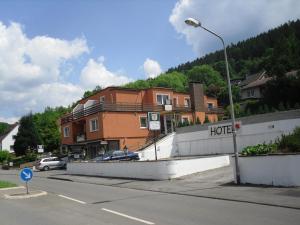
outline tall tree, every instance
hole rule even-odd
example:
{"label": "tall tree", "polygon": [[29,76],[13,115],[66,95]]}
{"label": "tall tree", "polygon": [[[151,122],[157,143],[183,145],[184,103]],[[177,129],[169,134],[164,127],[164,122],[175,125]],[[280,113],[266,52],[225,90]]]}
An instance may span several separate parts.
{"label": "tall tree", "polygon": [[36,149],[37,145],[42,143],[41,142],[41,141],[38,133],[34,123],[32,114],[31,113],[22,117],[20,120],[20,124],[19,129],[17,135],[13,138],[15,138],[14,149],[16,156],[25,155],[27,150],[30,149]]}

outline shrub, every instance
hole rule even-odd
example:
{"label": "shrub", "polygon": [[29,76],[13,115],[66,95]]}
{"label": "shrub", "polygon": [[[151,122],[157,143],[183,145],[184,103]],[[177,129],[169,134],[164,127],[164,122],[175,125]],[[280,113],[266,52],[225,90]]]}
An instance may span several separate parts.
{"label": "shrub", "polygon": [[10,160],[11,156],[9,152],[5,150],[1,150],[3,151],[0,151],[0,160],[1,164],[3,161],[7,161]]}
{"label": "shrub", "polygon": [[205,115],[205,118],[204,123],[210,123],[210,122],[207,115]]}
{"label": "shrub", "polygon": [[261,155],[266,154],[273,153],[277,151],[277,144],[275,143],[266,144],[264,143],[265,144],[260,144],[253,146],[248,146],[243,149],[241,154],[244,155],[248,156],[251,155],[251,156],[256,155]]}
{"label": "shrub", "polygon": [[283,152],[300,152],[300,127],[296,127],[293,132],[292,134],[286,135],[282,135],[282,137],[278,144],[279,149]]}
{"label": "shrub", "polygon": [[24,163],[36,161],[37,157],[37,154],[35,153],[27,153],[26,155],[14,158],[13,161],[14,165],[17,166],[18,166]]}

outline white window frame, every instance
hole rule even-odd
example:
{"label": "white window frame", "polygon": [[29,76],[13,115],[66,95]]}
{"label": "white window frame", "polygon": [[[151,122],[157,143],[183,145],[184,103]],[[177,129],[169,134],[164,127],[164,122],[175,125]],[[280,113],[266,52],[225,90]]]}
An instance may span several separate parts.
{"label": "white window frame", "polygon": [[[148,119],[146,115],[142,115],[140,116],[139,117],[140,129],[147,129],[148,127]],[[146,120],[146,126],[142,126],[141,119],[141,118],[145,118]]]}
{"label": "white window frame", "polygon": [[[184,107],[190,107],[191,106],[191,102],[190,97],[184,97]],[[188,100],[189,104],[186,104],[186,100]]]}
{"label": "white window frame", "polygon": [[211,106],[211,108],[214,108],[214,104],[212,102],[208,102],[207,104],[207,108],[209,108],[209,103]]}
{"label": "white window frame", "polygon": [[[157,96],[160,95],[164,96],[168,96],[168,100],[170,100],[170,94],[160,93],[156,93],[156,101],[157,105],[165,105],[164,102],[158,102]],[[163,98],[162,99],[163,101]]]}
{"label": "white window frame", "polygon": [[100,100],[99,98],[100,103],[104,103],[105,101],[105,96],[100,96]]}
{"label": "white window frame", "polygon": [[[70,137],[70,127],[69,126],[65,126],[64,128],[63,126],[63,134],[65,138],[68,137]],[[68,130],[67,132],[65,131]]]}
{"label": "white window frame", "polygon": [[[89,120],[90,132],[94,132],[99,130],[98,118],[93,118]],[[97,128],[93,129],[92,122],[95,121],[96,121],[96,127]]]}

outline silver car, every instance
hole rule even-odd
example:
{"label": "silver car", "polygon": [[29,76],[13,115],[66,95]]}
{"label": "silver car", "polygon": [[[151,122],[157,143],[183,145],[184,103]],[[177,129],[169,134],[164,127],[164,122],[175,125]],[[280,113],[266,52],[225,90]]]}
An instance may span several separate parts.
{"label": "silver car", "polygon": [[60,159],[57,157],[47,157],[49,158],[44,158],[39,160],[36,165],[36,169],[41,170],[48,171],[46,170],[57,168],[66,168],[66,163],[65,161]]}

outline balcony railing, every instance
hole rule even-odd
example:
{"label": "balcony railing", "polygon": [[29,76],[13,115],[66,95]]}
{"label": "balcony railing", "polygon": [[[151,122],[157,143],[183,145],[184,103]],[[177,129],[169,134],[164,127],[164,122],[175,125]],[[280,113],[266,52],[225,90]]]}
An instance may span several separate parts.
{"label": "balcony railing", "polygon": [[[65,116],[60,120],[62,124],[76,120],[81,118],[87,116],[94,114],[98,112],[104,112],[108,111],[113,112],[155,112],[164,111],[164,105],[143,104],[141,103],[97,103],[84,109],[81,109],[71,113]],[[172,106],[172,111],[177,112],[187,112],[191,111],[191,107],[181,106]]]}
{"label": "balcony railing", "polygon": [[224,109],[219,107],[214,107],[212,108],[207,108],[206,113],[211,114],[224,114]]}

